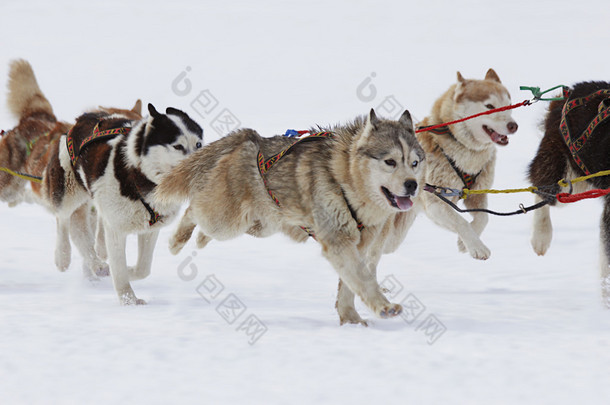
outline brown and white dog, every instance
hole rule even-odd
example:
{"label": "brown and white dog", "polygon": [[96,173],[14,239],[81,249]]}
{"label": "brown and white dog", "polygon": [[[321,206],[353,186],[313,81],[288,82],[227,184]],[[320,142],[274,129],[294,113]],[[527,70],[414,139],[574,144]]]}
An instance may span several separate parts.
{"label": "brown and white dog", "polygon": [[[25,172],[39,177],[43,174],[40,165],[48,151],[50,145],[57,141],[61,135],[66,133],[71,125],[67,123],[58,121],[55,116],[51,105],[40,89],[30,64],[24,60],[15,60],[10,63],[7,103],[11,113],[19,120],[18,125],[4,134],[0,140],[0,166],[17,173]],[[0,170],[0,200],[7,202],[11,207],[25,200],[26,194],[26,187],[29,181]]]}
{"label": "brown and white dog", "polygon": [[[135,296],[129,281],[147,278],[151,269],[153,251],[160,228],[172,220],[179,210],[179,204],[156,204],[148,198],[166,173],[189,154],[202,146],[203,130],[186,113],[169,107],[165,114],[161,114],[149,103],[148,108],[150,116],[139,120],[132,112],[117,110],[98,110],[81,115],[68,134],[61,137],[58,143],[58,152],[52,156],[44,172],[42,186],[38,192],[57,217],[58,225],[58,240],[66,240],[71,217],[80,209],[93,202],[102,225],[97,228],[102,230],[115,289],[122,304],[146,304]],[[126,239],[129,234],[138,234],[138,259],[135,267],[126,267]],[[93,255],[92,243],[87,243],[88,252]],[[93,236],[88,234],[85,239],[91,241]]]}
{"label": "brown and white dog", "polygon": [[[41,178],[46,178],[54,169],[50,163],[57,160],[60,148],[60,139],[73,125],[56,120],[51,104],[42,92],[38,84],[31,65],[26,60],[15,60],[10,63],[8,90],[8,105],[12,113],[20,121],[16,127],[6,132],[0,141],[0,166],[17,173],[24,173]],[[105,256],[103,244],[99,244],[101,255],[96,254],[91,223],[95,221],[95,213],[91,208],[91,204],[87,203],[77,208],[71,216],[60,225],[58,220],[58,235],[55,252],[55,264],[60,271],[64,271],[69,267],[71,260],[71,250],[70,237],[84,259],[83,268],[87,276],[105,276],[109,275],[107,264],[103,261]],[[35,181],[31,181],[31,191],[26,186],[29,181],[0,170],[0,199],[13,206],[23,201],[36,202],[51,210],[55,215],[53,199],[61,197],[61,191],[44,189],[42,185]],[[141,118],[141,102],[139,99],[131,110],[99,107],[103,112],[128,114],[133,119]],[[57,195],[52,194],[59,191]]]}
{"label": "brown and white dog", "polygon": [[[512,118],[510,111],[505,111],[479,117],[444,127],[437,130],[418,132],[417,137],[426,154],[425,183],[452,188],[487,189],[493,184],[496,158],[496,145],[503,146],[508,144],[508,135],[517,131],[518,125]],[[457,83],[451,86],[434,104],[430,115],[417,125],[420,129],[456,120],[485,111],[511,105],[510,95],[493,69],[489,69],[483,80],[464,79],[461,74],[457,72]],[[487,214],[482,212],[474,212],[472,223],[466,220],[445,203],[430,193],[422,193],[422,201],[427,215],[437,224],[458,234],[458,247],[461,252],[467,251],[476,259],[488,259],[491,253],[480,238],[488,220]],[[470,195],[464,202],[465,206],[470,209],[487,207],[487,195]],[[458,197],[453,197],[453,202],[457,202]]]}

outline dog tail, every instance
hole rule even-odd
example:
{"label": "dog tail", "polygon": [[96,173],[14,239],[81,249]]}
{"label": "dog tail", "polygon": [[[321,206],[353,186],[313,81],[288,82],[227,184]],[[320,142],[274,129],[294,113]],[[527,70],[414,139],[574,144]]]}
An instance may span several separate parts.
{"label": "dog tail", "polygon": [[19,120],[37,114],[45,114],[49,120],[55,122],[56,118],[53,112],[51,105],[40,89],[31,66],[26,60],[20,59],[10,62],[7,103],[12,114]]}
{"label": "dog tail", "polygon": [[168,173],[156,187],[154,193],[154,199],[158,202],[164,204],[176,204],[181,203],[188,199],[190,188],[190,172],[184,161],[183,161]]}

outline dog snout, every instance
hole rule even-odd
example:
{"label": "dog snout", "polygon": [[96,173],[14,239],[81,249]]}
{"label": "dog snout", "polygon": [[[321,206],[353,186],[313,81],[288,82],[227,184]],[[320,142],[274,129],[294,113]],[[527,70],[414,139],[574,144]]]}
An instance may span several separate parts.
{"label": "dog snout", "polygon": [[518,124],[516,122],[512,121],[507,124],[507,128],[509,132],[511,134],[516,132],[518,128]]}
{"label": "dog snout", "polygon": [[408,196],[414,195],[416,191],[418,186],[416,181],[414,180],[407,180],[404,184],[405,190],[405,194]]}

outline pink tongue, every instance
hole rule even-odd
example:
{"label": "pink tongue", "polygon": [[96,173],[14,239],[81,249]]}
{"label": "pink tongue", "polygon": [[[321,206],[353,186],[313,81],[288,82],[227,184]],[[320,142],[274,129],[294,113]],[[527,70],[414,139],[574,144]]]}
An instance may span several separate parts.
{"label": "pink tongue", "polygon": [[405,211],[409,209],[413,206],[413,202],[411,201],[410,197],[401,197],[397,196],[396,195],[395,200],[400,210],[401,210]]}
{"label": "pink tongue", "polygon": [[491,136],[492,141],[498,144],[502,145],[506,145],[509,143],[508,136],[499,134],[497,132],[493,131],[490,136]]}

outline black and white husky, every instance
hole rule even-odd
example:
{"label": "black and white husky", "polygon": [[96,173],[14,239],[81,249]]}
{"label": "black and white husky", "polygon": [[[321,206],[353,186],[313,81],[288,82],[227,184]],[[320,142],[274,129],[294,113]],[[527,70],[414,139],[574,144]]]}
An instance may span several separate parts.
{"label": "black and white husky", "polygon": [[[161,204],[151,201],[149,197],[165,174],[189,154],[202,146],[204,130],[183,111],[168,107],[165,114],[160,114],[150,103],[147,108],[151,116],[136,121],[126,114],[97,111],[86,113],[79,117],[70,132],[59,140],[62,146],[56,158],[51,161],[44,175],[42,195],[58,219],[58,239],[69,227],[69,218],[74,211],[92,201],[98,211],[98,243],[96,249],[102,258],[107,255],[114,286],[122,304],[145,304],[145,300],[137,299],[129,282],[145,278],[150,274],[153,252],[160,228],[171,221],[178,212],[179,204]],[[128,267],[126,263],[126,239],[129,234],[138,234],[138,258],[135,267]],[[95,255],[93,236],[91,232],[83,232],[90,254]]]}

